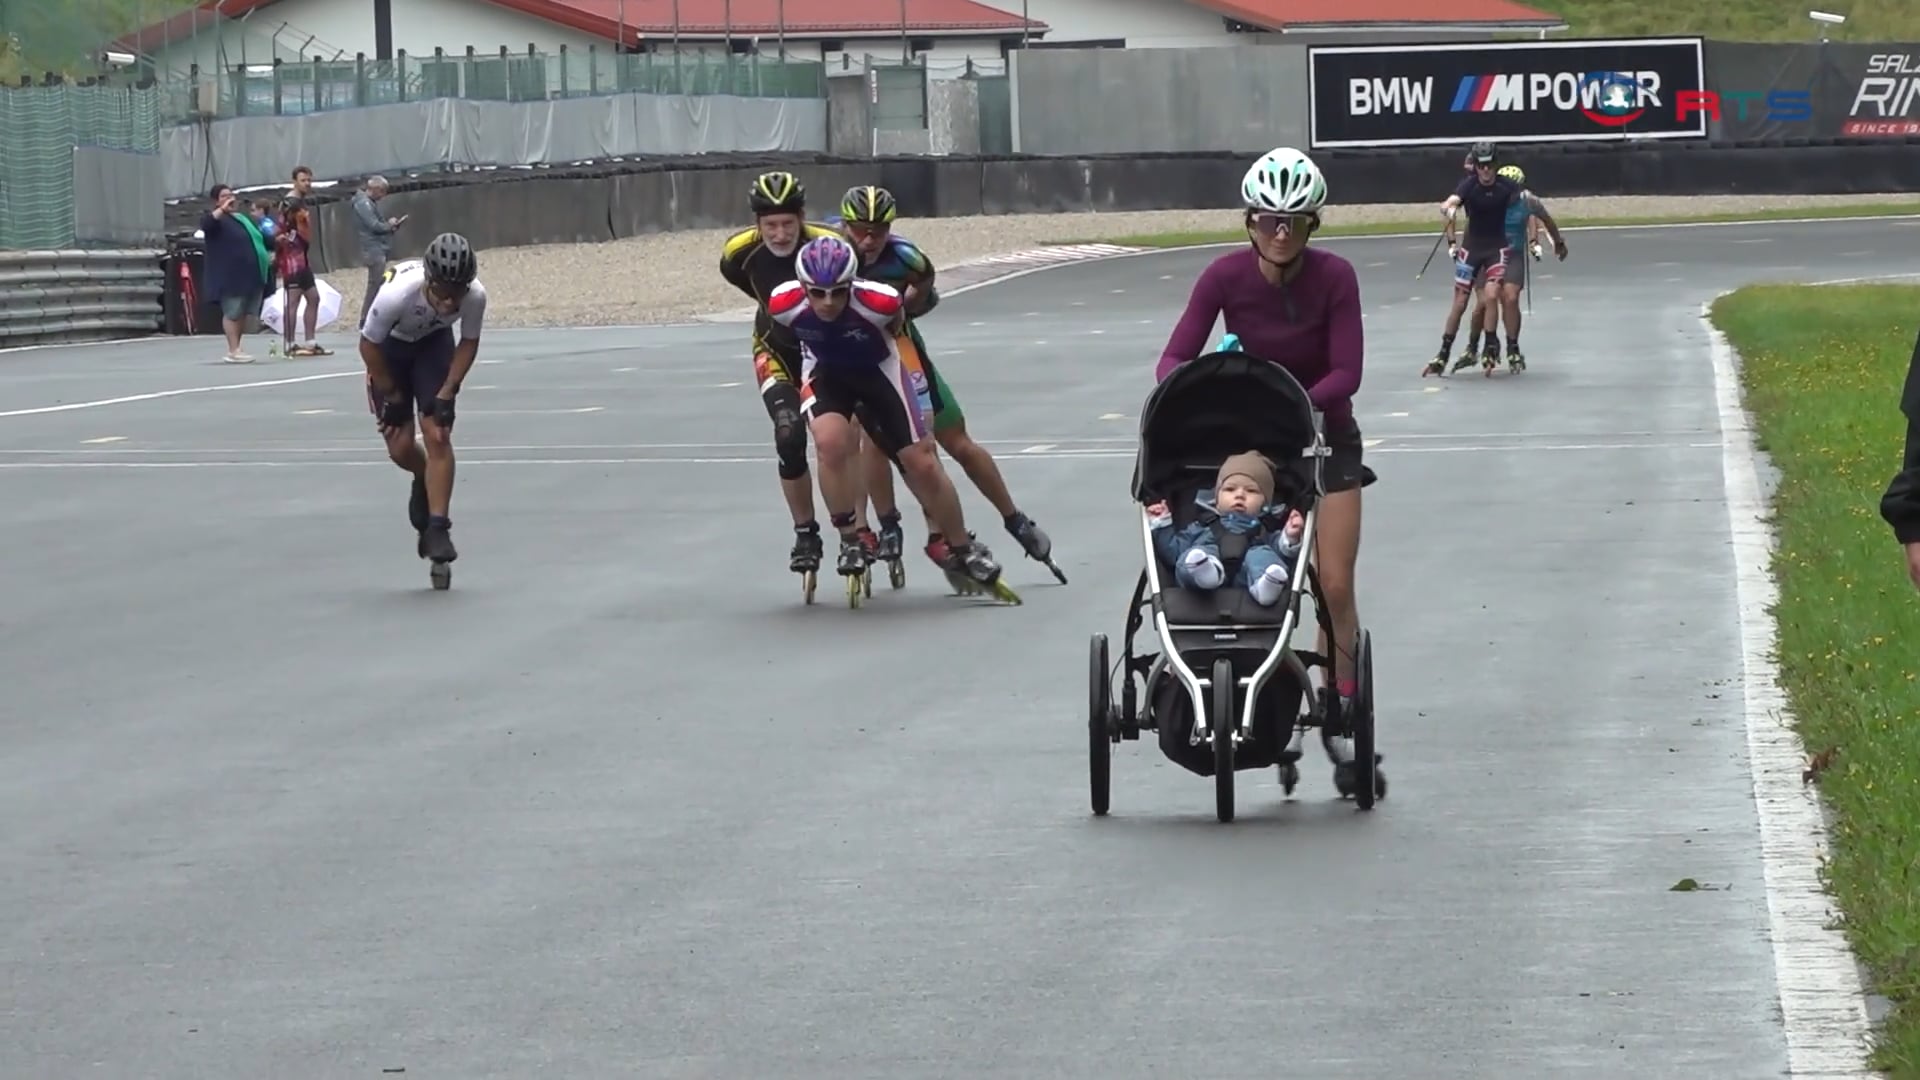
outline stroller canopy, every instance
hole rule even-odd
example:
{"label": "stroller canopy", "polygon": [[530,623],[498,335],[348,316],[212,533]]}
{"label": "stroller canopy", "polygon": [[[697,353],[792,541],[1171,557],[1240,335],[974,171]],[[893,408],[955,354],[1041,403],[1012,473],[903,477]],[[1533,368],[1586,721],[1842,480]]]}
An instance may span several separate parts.
{"label": "stroller canopy", "polygon": [[1284,367],[1237,352],[1208,353],[1177,368],[1150,393],[1140,417],[1140,434],[1132,487],[1134,499],[1144,502],[1166,497],[1194,480],[1197,470],[1215,470],[1228,456],[1257,449],[1277,466],[1276,480],[1288,494],[1312,490],[1312,463],[1302,455],[1316,442],[1315,412],[1307,392]]}

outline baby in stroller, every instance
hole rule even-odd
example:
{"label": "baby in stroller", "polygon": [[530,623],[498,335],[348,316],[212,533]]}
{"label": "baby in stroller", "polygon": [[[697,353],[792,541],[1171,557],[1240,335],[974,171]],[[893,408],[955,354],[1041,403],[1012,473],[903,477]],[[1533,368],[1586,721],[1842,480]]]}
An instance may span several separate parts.
{"label": "baby in stroller", "polygon": [[[1273,466],[1258,452],[1250,451],[1228,457],[1219,468],[1214,489],[1194,496],[1203,511],[1198,520],[1176,531],[1168,504],[1159,501],[1147,507],[1154,544],[1159,555],[1175,570],[1175,580],[1182,588],[1212,591],[1228,583],[1221,550],[1225,539],[1229,559],[1242,548],[1234,584],[1247,588],[1255,603],[1272,607],[1284,594],[1302,542],[1304,519],[1298,511],[1270,505],[1275,489]],[[1284,529],[1274,530],[1268,523],[1286,513]]]}

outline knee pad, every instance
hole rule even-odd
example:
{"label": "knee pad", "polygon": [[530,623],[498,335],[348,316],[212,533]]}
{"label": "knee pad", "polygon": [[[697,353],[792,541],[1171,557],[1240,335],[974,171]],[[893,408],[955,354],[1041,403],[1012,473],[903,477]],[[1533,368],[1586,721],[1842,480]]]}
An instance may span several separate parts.
{"label": "knee pad", "polygon": [[808,466],[806,455],[807,433],[797,414],[783,408],[775,412],[775,448],[778,460],[778,475],[787,481],[807,476]]}

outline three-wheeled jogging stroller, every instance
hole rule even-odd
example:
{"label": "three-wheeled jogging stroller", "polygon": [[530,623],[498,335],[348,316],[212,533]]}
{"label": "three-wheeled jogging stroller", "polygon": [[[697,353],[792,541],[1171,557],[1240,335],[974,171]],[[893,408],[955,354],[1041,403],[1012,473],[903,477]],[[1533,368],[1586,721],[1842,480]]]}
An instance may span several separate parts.
{"label": "three-wheeled jogging stroller", "polygon": [[[1284,368],[1237,352],[1217,352],[1180,366],[1151,393],[1142,411],[1132,494],[1140,509],[1145,567],[1133,592],[1121,658],[1119,704],[1115,707],[1107,635],[1094,634],[1091,641],[1089,734],[1091,795],[1095,815],[1108,812],[1113,746],[1153,729],[1165,756],[1197,775],[1214,777],[1219,820],[1234,819],[1234,773],[1278,765],[1281,785],[1289,796],[1298,782],[1303,737],[1310,728],[1352,737],[1352,764],[1335,767],[1335,786],[1365,810],[1387,791],[1376,750],[1371,635],[1361,629],[1355,647],[1356,692],[1346,716],[1333,692],[1330,657],[1293,647],[1304,598],[1311,595],[1319,627],[1331,642],[1331,623],[1311,561],[1327,446],[1321,418],[1302,386]],[[1230,537],[1220,544],[1230,581],[1214,592],[1183,590],[1155,550],[1145,506],[1166,501],[1177,528],[1198,519],[1197,493],[1210,490],[1226,457],[1257,449],[1276,467],[1273,500],[1305,515],[1305,531],[1287,591],[1272,608],[1258,605],[1231,577],[1239,556]],[[1161,650],[1136,656],[1133,639],[1150,617]],[[1321,668],[1326,686],[1312,694],[1309,669]]]}

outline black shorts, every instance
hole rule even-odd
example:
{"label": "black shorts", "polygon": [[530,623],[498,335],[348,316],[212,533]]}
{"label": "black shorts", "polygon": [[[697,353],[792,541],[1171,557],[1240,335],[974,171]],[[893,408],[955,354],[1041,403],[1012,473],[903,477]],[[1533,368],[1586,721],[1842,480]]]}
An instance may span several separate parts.
{"label": "black shorts", "polygon": [[889,458],[897,461],[900,451],[932,435],[932,408],[928,382],[923,372],[904,366],[896,355],[874,365],[822,365],[808,360],[801,389],[802,413],[810,422],[818,416],[829,414],[858,419],[868,435]]}
{"label": "black shorts", "polygon": [[[396,388],[406,397],[413,401],[418,413],[430,413],[435,398],[444,385],[449,374],[456,345],[452,328],[440,329],[414,343],[390,337],[379,346]],[[370,409],[377,417],[385,404],[369,378],[368,393]]]}
{"label": "black shorts", "polygon": [[800,351],[796,346],[787,346],[756,335],[751,344],[757,380],[763,393],[769,389],[768,380],[772,379],[796,385],[800,382],[803,363]]}
{"label": "black shorts", "polygon": [[284,287],[295,292],[302,292],[317,289],[317,283],[313,271],[309,267],[284,278]]}
{"label": "black shorts", "polygon": [[1324,490],[1329,494],[1361,488],[1366,478],[1362,434],[1356,423],[1349,420],[1327,428],[1325,434],[1331,454],[1322,460],[1322,478]]}
{"label": "black shorts", "polygon": [[1469,288],[1484,275],[1486,280],[1499,280],[1503,276],[1511,249],[1502,246],[1476,250],[1468,250],[1456,263],[1456,286],[1463,289]]}

